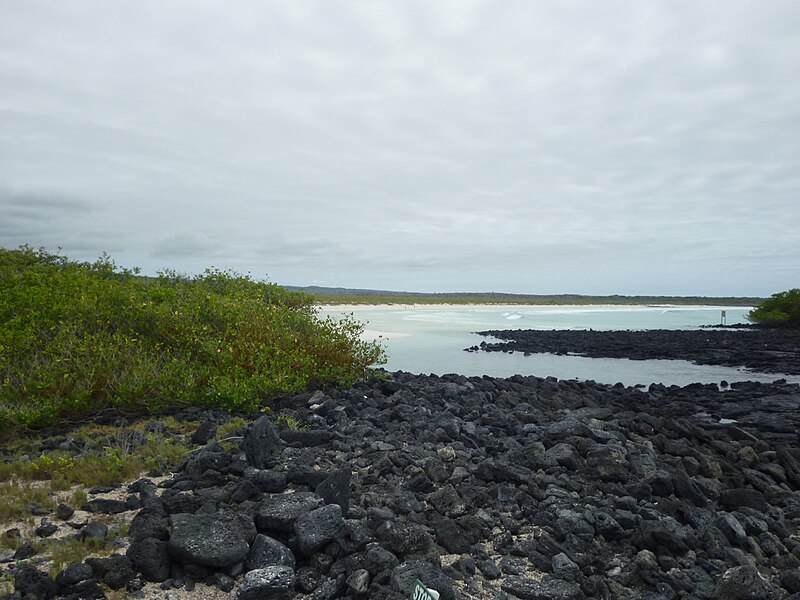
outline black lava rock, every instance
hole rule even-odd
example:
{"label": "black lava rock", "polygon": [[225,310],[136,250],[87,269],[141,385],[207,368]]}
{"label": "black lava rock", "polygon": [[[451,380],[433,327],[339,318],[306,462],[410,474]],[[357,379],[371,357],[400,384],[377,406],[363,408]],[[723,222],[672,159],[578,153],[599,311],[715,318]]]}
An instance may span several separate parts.
{"label": "black lava rock", "polygon": [[22,598],[35,598],[41,600],[47,600],[56,596],[57,590],[56,583],[45,573],[29,565],[24,565],[17,570],[14,576],[14,589],[21,594]]}
{"label": "black lava rock", "polygon": [[168,544],[169,552],[173,559],[186,563],[215,567],[226,567],[243,560],[249,551],[248,532],[244,530],[243,521],[244,517],[232,512],[220,512],[216,513],[186,514],[170,515],[172,529]]}
{"label": "black lava rock", "polygon": [[242,445],[245,453],[248,464],[258,469],[262,469],[269,468],[272,464],[274,455],[278,452],[280,445],[280,440],[278,436],[275,432],[267,416],[262,416],[250,427],[244,437]]}
{"label": "black lava rock", "polygon": [[159,583],[167,580],[170,576],[171,560],[167,547],[167,542],[153,538],[146,538],[133,541],[127,551],[127,556],[133,566],[146,580]]}

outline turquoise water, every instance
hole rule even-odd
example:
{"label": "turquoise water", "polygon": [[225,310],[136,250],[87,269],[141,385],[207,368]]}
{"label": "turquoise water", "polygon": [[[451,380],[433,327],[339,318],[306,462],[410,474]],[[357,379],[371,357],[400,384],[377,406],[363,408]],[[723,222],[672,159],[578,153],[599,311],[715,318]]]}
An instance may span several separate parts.
{"label": "turquoise water", "polygon": [[[585,380],[630,385],[657,383],[684,385],[695,382],[712,383],[752,380],[770,382],[782,376],[727,367],[695,365],[686,361],[658,360],[639,361],[536,354],[526,357],[520,353],[469,353],[462,350],[486,339],[473,332],[491,329],[695,329],[702,325],[719,324],[724,309],[729,324],[744,322],[750,307],[680,307],[662,306],[606,307],[485,306],[422,306],[330,307],[320,311],[322,315],[352,314],[365,325],[365,338],[382,340],[390,359],[384,368],[415,373],[482,375],[505,377],[517,374]],[[800,382],[800,376],[788,376],[788,381]]]}

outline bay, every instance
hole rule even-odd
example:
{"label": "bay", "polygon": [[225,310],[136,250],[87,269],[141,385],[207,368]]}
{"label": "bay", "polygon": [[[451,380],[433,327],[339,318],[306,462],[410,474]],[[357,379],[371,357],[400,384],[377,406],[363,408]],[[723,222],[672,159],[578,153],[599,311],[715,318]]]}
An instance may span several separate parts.
{"label": "bay", "polygon": [[337,318],[344,314],[351,315],[366,325],[363,338],[380,340],[388,354],[387,370],[401,370],[413,373],[480,375],[506,377],[518,374],[594,381],[612,384],[619,382],[628,385],[711,383],[745,381],[771,382],[782,377],[800,384],[800,377],[757,372],[742,368],[695,364],[680,360],[633,360],[540,354],[469,352],[462,351],[487,339],[474,332],[493,329],[591,329],[600,330],[697,329],[704,325],[720,324],[723,309],[729,324],[745,322],[749,307],[689,306],[564,306],[439,305],[386,305],[370,306],[322,306],[319,315]]}

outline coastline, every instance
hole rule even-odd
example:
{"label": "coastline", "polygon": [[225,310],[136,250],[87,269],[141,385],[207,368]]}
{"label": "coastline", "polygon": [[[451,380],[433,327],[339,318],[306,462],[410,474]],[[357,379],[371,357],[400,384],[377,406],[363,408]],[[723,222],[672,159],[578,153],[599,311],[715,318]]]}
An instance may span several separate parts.
{"label": "coastline", "polygon": [[474,310],[487,309],[512,311],[521,309],[562,310],[574,309],[579,310],[598,310],[621,311],[636,309],[649,309],[690,310],[705,309],[728,310],[743,310],[753,308],[749,306],[693,305],[675,304],[543,304],[498,304],[488,303],[466,304],[450,303],[386,304],[354,304],[315,304],[314,306],[320,310],[326,312],[365,310],[387,311],[394,310],[416,310],[453,309]]}

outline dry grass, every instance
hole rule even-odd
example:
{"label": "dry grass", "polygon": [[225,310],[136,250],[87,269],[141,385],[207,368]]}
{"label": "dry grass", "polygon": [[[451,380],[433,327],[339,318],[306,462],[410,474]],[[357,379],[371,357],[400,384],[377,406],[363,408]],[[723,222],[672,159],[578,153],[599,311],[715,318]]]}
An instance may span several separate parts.
{"label": "dry grass", "polygon": [[56,501],[49,486],[36,485],[28,482],[9,481],[0,483],[0,520],[16,519],[32,514],[34,506],[51,511],[55,509]]}
{"label": "dry grass", "polygon": [[68,538],[70,539],[48,540],[44,541],[42,545],[42,551],[50,556],[52,561],[49,570],[49,574],[53,578],[70,563],[81,562],[89,555],[104,555],[112,553],[106,549],[105,542],[98,540],[90,539]]}
{"label": "dry grass", "polygon": [[197,421],[180,422],[170,416],[162,420],[168,429],[163,435],[144,431],[146,421],[138,422],[126,427],[114,427],[106,425],[84,425],[70,432],[70,437],[87,441],[86,447],[78,453],[61,450],[46,451],[32,457],[31,448],[41,447],[41,440],[28,440],[24,445],[18,444],[13,450],[6,446],[5,455],[11,457],[0,463],[0,521],[25,518],[36,512],[53,512],[57,503],[57,493],[72,490],[71,496],[61,500],[78,509],[88,498],[84,489],[96,486],[111,486],[135,479],[152,468],[164,469],[179,462],[191,449],[181,435],[196,430]]}

